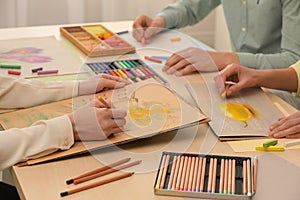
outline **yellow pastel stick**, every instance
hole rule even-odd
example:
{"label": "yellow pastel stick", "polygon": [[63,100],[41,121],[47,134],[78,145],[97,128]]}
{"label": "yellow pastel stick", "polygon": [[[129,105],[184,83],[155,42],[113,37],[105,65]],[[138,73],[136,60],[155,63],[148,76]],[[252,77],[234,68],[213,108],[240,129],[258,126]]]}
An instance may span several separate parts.
{"label": "yellow pastel stick", "polygon": [[262,146],[257,146],[254,148],[258,151],[284,151],[285,150],[284,146],[270,146],[266,148]]}

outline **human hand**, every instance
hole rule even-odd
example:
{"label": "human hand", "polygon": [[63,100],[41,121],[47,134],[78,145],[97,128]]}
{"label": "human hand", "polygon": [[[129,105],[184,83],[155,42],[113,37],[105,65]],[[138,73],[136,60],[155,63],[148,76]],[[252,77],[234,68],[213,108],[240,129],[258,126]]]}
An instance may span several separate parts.
{"label": "human hand", "polygon": [[135,39],[143,44],[148,43],[150,43],[150,38],[161,31],[165,28],[165,22],[164,18],[160,17],[159,16],[154,19],[151,18],[145,15],[140,15],[134,20],[133,27],[133,36]]}
{"label": "human hand", "polygon": [[105,105],[98,101],[94,101],[80,108],[72,113],[68,115],[72,124],[73,128],[74,138],[76,140],[83,140],[81,141],[90,140],[103,140],[115,133],[121,132],[123,127],[126,123],[125,117],[127,113],[122,109],[110,108],[106,108]]}
{"label": "human hand", "polygon": [[203,71],[207,72],[212,71],[218,71],[218,69],[213,60],[208,52],[198,48],[193,47],[189,47],[189,48],[183,50],[175,53],[171,55],[171,57],[167,60],[165,65],[162,70],[168,74],[174,74],[178,76],[180,76],[190,74],[197,71]]}
{"label": "human hand", "polygon": [[125,87],[123,86],[130,84],[130,82],[120,77],[108,75],[109,74],[103,74],[101,75],[89,78],[85,80],[79,82],[78,94],[80,95],[93,94],[101,91],[105,89],[109,89]]}
{"label": "human hand", "polygon": [[226,83],[226,81],[232,81],[237,84],[231,84],[231,86],[224,92],[226,92],[225,96],[230,96],[235,94],[241,90],[245,88],[248,88],[257,86],[256,76],[257,70],[252,69],[233,63],[234,64],[227,65],[224,69],[219,72],[218,76],[214,77],[215,81],[221,95],[224,91],[224,86]]}
{"label": "human hand", "polygon": [[282,137],[291,138],[300,138],[300,111],[298,111],[286,117],[279,118],[278,121],[270,125],[269,130],[270,131],[269,134],[271,137],[278,138],[284,138]]}

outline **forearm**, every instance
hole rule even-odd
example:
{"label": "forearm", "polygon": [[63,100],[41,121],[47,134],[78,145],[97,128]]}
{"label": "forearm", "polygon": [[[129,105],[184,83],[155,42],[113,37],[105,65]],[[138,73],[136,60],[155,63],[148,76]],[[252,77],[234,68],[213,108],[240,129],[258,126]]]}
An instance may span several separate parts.
{"label": "forearm", "polygon": [[227,65],[234,63],[238,64],[240,63],[238,58],[237,54],[229,52],[209,52],[208,50],[208,53],[211,58],[214,62],[219,71],[220,70],[224,69]]}
{"label": "forearm", "polygon": [[49,82],[37,81],[22,79],[16,79],[6,76],[0,76],[0,108],[22,108],[34,106],[47,103],[64,99],[69,98],[78,94],[78,84],[72,81],[60,82]]}
{"label": "forearm", "polygon": [[62,150],[69,149],[74,143],[72,127],[69,118],[65,116],[60,117],[45,121],[46,120],[39,121],[34,124],[30,127],[19,129],[20,128],[15,128],[0,132],[0,170],[4,169],[13,165],[19,162],[39,157],[44,156],[60,149]]}
{"label": "forearm", "polygon": [[292,68],[287,68],[287,69],[267,70],[256,70],[256,73],[253,79],[257,84],[257,86],[259,86],[274,89],[284,90],[292,92],[296,92],[297,90],[298,84],[298,80],[297,75],[294,69]]}

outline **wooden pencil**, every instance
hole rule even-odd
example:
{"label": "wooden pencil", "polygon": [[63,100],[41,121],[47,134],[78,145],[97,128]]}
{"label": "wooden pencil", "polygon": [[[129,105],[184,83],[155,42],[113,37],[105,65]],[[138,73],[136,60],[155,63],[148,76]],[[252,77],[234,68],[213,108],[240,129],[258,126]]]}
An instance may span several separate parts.
{"label": "wooden pencil", "polygon": [[247,193],[247,173],[246,162],[244,159],[243,164],[243,194],[246,195]]}
{"label": "wooden pencil", "polygon": [[182,172],[181,180],[179,190],[184,190],[184,186],[186,173],[187,165],[188,161],[188,157],[186,156],[184,156],[184,162]]}
{"label": "wooden pencil", "polygon": [[186,172],[184,184],[184,186],[183,190],[186,191],[188,190],[188,186],[189,180],[191,169],[191,156],[188,156],[188,158]]}
{"label": "wooden pencil", "polygon": [[221,159],[220,172],[220,178],[219,183],[220,181],[219,186],[219,193],[222,194],[223,192],[224,178],[224,166],[225,168],[224,163],[224,159]]}
{"label": "wooden pencil", "polygon": [[106,106],[104,107],[110,108],[110,105],[104,100],[102,96],[98,95],[100,96],[97,96],[98,100]]}
{"label": "wooden pencil", "polygon": [[192,191],[192,187],[194,180],[193,180],[195,168],[195,158],[194,155],[191,159],[190,174],[188,184],[187,191]]}
{"label": "wooden pencil", "polygon": [[167,189],[170,190],[171,190],[174,178],[174,175],[176,167],[177,160],[177,156],[174,156],[173,158],[171,171],[170,176],[170,177]]}
{"label": "wooden pencil", "polygon": [[251,196],[251,172],[250,163],[250,159],[247,159],[247,195],[250,196]]}
{"label": "wooden pencil", "polygon": [[212,183],[212,193],[215,193],[216,189],[216,182],[217,168],[217,158],[214,158],[213,172]]}
{"label": "wooden pencil", "polygon": [[121,160],[120,160],[100,168],[98,168],[94,170],[87,172],[76,177],[68,180],[65,182],[68,184],[72,184],[74,181],[74,179],[78,179],[98,173],[114,167],[120,165],[129,161],[131,159],[129,158],[125,158]]}
{"label": "wooden pencil", "polygon": [[160,183],[162,178],[163,168],[165,164],[166,159],[166,155],[164,155],[162,159],[161,165],[159,171],[158,177],[157,180],[155,187],[157,189],[161,188],[160,187]]}
{"label": "wooden pencil", "polygon": [[224,187],[223,185],[224,188],[223,193],[226,194],[227,194],[228,184],[228,161],[229,160],[225,159],[224,168]]}
{"label": "wooden pencil", "polygon": [[162,178],[160,184],[160,189],[163,189],[164,188],[166,176],[169,164],[170,159],[170,155],[167,155],[166,158],[165,164],[163,170]]}
{"label": "wooden pencil", "polygon": [[203,159],[201,156],[198,161],[199,161],[198,166],[197,175],[196,186],[196,190],[195,188],[196,192],[200,192],[200,185],[201,181],[202,167]]}
{"label": "wooden pencil", "polygon": [[235,185],[236,171],[236,161],[234,158],[232,161],[232,182],[231,180],[232,184],[231,194],[235,194]]}
{"label": "wooden pencil", "polygon": [[111,173],[125,169],[139,164],[143,161],[140,160],[136,160],[138,161],[134,161],[124,165],[118,166],[114,167],[116,168],[111,168],[101,172],[95,174],[89,175],[91,176],[86,176],[78,179],[74,179],[74,184],[78,184],[94,179]]}
{"label": "wooden pencil", "polygon": [[178,174],[176,183],[175,190],[180,190],[180,185],[182,172],[184,161],[184,156],[180,156],[180,162]]}
{"label": "wooden pencil", "polygon": [[193,174],[193,179],[192,184],[191,191],[196,191],[197,176],[198,169],[199,159],[198,157],[195,157],[194,169]]}
{"label": "wooden pencil", "polygon": [[174,176],[171,187],[172,190],[175,190],[176,186],[176,182],[178,177],[179,168],[180,162],[180,156],[177,156],[176,159],[175,163],[176,161]]}
{"label": "wooden pencil", "polygon": [[206,159],[204,156],[202,163],[201,175],[200,186],[200,190],[198,191],[203,192],[204,191],[204,187],[205,177],[206,163]]}
{"label": "wooden pencil", "polygon": [[258,161],[257,157],[255,155],[254,160],[254,165],[253,163],[254,167],[253,165],[254,170],[253,175],[253,192],[256,193],[257,183],[257,175]]}
{"label": "wooden pencil", "polygon": [[126,173],[113,177],[103,180],[90,184],[74,189],[62,192],[60,194],[61,197],[76,193],[82,191],[92,188],[102,185],[125,178],[132,176],[135,173],[131,172],[133,173]]}
{"label": "wooden pencil", "polygon": [[211,193],[212,183],[213,168],[213,164],[214,162],[213,158],[210,158],[209,167],[209,172],[208,181],[207,192]]}
{"label": "wooden pencil", "polygon": [[232,174],[232,161],[230,158],[228,161],[228,180],[227,178],[228,182],[227,189],[228,194],[231,194],[232,180],[232,176],[231,178]]}

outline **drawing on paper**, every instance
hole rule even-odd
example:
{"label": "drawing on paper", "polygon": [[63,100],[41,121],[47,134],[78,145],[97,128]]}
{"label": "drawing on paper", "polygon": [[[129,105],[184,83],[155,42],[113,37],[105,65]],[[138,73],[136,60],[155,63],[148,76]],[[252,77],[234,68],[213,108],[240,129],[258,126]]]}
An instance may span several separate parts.
{"label": "drawing on paper", "polygon": [[244,128],[246,128],[248,125],[248,120],[251,118],[259,118],[259,114],[257,110],[252,106],[248,104],[240,104],[228,102],[221,102],[219,106],[219,109],[226,117],[243,122],[245,124]]}
{"label": "drawing on paper", "polygon": [[50,62],[53,60],[52,58],[47,56],[41,55],[43,53],[43,49],[41,49],[34,47],[26,47],[22,48],[18,48],[6,51],[4,51],[0,52],[0,58],[2,61],[0,59],[0,64],[2,62],[7,62],[7,60],[17,61],[27,63],[45,63]]}

